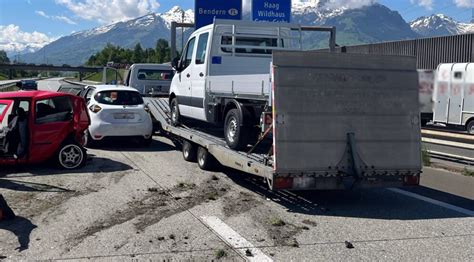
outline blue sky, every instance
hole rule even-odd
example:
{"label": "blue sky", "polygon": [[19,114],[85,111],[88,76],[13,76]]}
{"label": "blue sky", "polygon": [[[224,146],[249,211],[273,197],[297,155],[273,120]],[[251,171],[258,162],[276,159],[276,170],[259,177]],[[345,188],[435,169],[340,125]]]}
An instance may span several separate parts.
{"label": "blue sky", "polygon": [[[32,41],[39,46],[65,35],[117,21],[140,16],[149,12],[165,12],[175,5],[179,5],[185,9],[193,8],[195,0],[181,0],[177,1],[167,0],[0,0],[0,49],[22,49],[25,45],[7,43],[13,41]],[[469,22],[471,18],[471,10],[469,6],[474,6],[474,0],[330,0],[345,3],[377,1],[400,13],[406,21],[410,21],[420,16],[430,15],[434,13],[443,13],[459,21]],[[292,0],[296,1],[312,1],[310,0]]]}

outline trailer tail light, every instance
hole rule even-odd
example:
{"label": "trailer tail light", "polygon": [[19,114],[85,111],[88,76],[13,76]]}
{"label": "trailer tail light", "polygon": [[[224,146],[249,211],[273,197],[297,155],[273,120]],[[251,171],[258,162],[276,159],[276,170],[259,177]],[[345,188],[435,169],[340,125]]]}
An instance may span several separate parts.
{"label": "trailer tail light", "polygon": [[420,181],[420,177],[417,175],[405,175],[403,179],[403,184],[406,186],[414,186],[419,185]]}
{"label": "trailer tail light", "polygon": [[273,184],[273,188],[276,189],[292,189],[293,187],[293,178],[289,177],[285,178],[286,177],[279,177],[275,179],[274,178]]}
{"label": "trailer tail light", "polygon": [[100,106],[96,105],[93,105],[88,108],[94,113],[98,113],[102,108]]}

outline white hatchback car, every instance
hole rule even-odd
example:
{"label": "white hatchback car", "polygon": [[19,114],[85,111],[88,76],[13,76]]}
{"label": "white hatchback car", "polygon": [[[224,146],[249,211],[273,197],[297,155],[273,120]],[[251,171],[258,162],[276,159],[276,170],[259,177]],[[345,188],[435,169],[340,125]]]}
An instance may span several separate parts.
{"label": "white hatchback car", "polygon": [[86,144],[90,146],[96,141],[100,141],[107,137],[139,137],[143,139],[144,144],[148,144],[152,141],[153,125],[151,117],[145,104],[140,94],[136,89],[123,86],[109,85],[96,85],[89,86],[80,94],[86,100],[91,120],[91,124],[88,129],[86,139]]}

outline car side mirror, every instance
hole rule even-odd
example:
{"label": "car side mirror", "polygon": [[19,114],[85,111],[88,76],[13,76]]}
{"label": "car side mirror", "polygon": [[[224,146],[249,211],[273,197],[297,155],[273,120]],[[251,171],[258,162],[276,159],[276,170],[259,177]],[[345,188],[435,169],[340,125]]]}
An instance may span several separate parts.
{"label": "car side mirror", "polygon": [[16,87],[21,88],[22,88],[22,83],[21,82],[17,82],[16,85]]}

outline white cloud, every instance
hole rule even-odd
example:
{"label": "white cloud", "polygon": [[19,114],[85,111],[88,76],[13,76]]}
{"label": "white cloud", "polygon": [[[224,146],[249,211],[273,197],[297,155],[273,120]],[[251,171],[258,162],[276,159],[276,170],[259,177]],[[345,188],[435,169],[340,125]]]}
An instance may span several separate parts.
{"label": "white cloud", "polygon": [[432,10],[433,8],[433,0],[410,0],[412,4],[415,4],[423,7],[429,10]]}
{"label": "white cloud", "polygon": [[474,8],[474,0],[454,0],[454,4],[455,3],[457,7],[464,8]]}
{"label": "white cloud", "polygon": [[43,47],[44,46],[57,39],[56,37],[48,37],[46,34],[35,31],[31,33],[21,31],[19,26],[12,24],[5,26],[0,26],[0,50],[4,50],[8,52],[12,52],[33,51]]}
{"label": "white cloud", "polygon": [[38,10],[34,12],[43,17],[54,20],[59,21],[60,21],[73,25],[75,25],[78,24],[69,18],[65,16],[53,16],[47,15],[44,11]]}
{"label": "white cloud", "polygon": [[46,13],[42,11],[35,11],[35,13],[46,18],[51,18],[47,15],[46,14]]}
{"label": "white cloud", "polygon": [[77,16],[83,19],[88,20],[98,21],[99,23],[106,24],[114,22],[123,21],[145,15],[151,12],[156,12],[160,5],[156,0],[54,0],[59,4],[64,6],[74,13]]}
{"label": "white cloud", "polygon": [[[374,4],[378,1],[376,0],[330,0],[324,5],[328,8],[333,9],[341,8],[354,9],[360,8],[365,6],[369,6]],[[299,2],[312,2],[310,1],[305,1],[299,0]]]}

